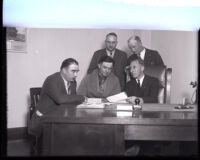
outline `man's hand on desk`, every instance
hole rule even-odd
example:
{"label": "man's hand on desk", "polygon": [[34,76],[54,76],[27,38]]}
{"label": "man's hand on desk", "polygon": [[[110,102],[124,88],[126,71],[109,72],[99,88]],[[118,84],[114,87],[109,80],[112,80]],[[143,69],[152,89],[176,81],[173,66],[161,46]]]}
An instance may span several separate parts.
{"label": "man's hand on desk", "polygon": [[128,97],[127,100],[127,102],[129,102],[135,105],[135,99],[139,99],[140,101],[139,105],[140,104],[143,104],[144,102],[144,100],[142,98],[134,96],[130,97]]}
{"label": "man's hand on desk", "polygon": [[84,96],[84,98],[85,98],[83,103],[87,103],[88,101],[88,97]]}
{"label": "man's hand on desk", "polygon": [[42,115],[43,117],[43,114],[37,110],[36,113],[36,115],[41,117]]}

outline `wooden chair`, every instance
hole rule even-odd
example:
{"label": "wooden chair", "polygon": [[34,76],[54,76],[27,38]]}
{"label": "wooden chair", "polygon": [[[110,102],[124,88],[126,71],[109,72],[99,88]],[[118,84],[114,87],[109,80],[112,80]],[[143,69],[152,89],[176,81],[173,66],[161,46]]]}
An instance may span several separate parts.
{"label": "wooden chair", "polygon": [[31,100],[30,111],[30,119],[31,119],[33,112],[34,114],[35,109],[40,97],[41,90],[42,89],[38,87],[36,88],[30,88],[30,96]]}
{"label": "wooden chair", "polygon": [[[168,68],[165,66],[155,66],[151,67],[145,67],[144,73],[150,76],[155,77],[159,80],[160,87],[159,92],[158,99],[158,103],[170,103],[171,87],[172,72],[172,68]],[[126,71],[126,81],[128,82],[130,79],[130,71],[128,67],[127,67],[125,71]]]}
{"label": "wooden chair", "polygon": [[[39,100],[41,91],[41,88],[37,87],[38,88],[30,88],[30,96],[31,102],[29,110],[29,120],[31,121],[32,116],[36,109],[36,106]],[[40,151],[39,152],[40,139],[36,137],[30,133],[30,135],[32,146],[32,155],[34,156],[38,156]]]}

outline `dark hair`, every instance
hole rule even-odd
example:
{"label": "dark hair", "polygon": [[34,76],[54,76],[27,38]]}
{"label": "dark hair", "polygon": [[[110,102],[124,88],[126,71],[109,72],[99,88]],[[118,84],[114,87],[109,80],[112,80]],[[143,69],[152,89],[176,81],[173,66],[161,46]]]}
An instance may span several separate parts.
{"label": "dark hair", "polygon": [[144,66],[144,62],[141,58],[137,57],[133,58],[130,62],[131,65],[131,62],[136,61],[138,61],[139,64],[143,66]]}
{"label": "dark hair", "polygon": [[102,63],[103,62],[109,62],[113,63],[113,66],[115,64],[114,60],[112,60],[114,59],[109,56],[105,55],[106,56],[103,56],[99,59],[98,64]]}
{"label": "dark hair", "polygon": [[128,43],[131,39],[135,38],[133,39],[136,40],[136,41],[141,43],[141,40],[139,36],[132,36],[128,39]]}
{"label": "dark hair", "polygon": [[71,58],[67,58],[69,59],[65,59],[62,63],[60,69],[61,70],[66,67],[67,67],[72,64],[74,64],[78,65],[78,63],[75,59]]}
{"label": "dark hair", "polygon": [[111,36],[115,36],[117,39],[117,34],[113,32],[111,32],[107,34],[106,37],[106,38],[111,35]]}

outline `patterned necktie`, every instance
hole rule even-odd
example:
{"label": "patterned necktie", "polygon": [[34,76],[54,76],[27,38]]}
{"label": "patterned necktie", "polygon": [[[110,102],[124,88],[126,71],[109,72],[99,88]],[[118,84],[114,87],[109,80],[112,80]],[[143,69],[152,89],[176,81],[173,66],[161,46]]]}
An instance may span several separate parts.
{"label": "patterned necktie", "polygon": [[140,97],[140,80],[136,80],[137,85],[136,92],[136,96]]}
{"label": "patterned necktie", "polygon": [[105,92],[104,91],[103,88],[104,81],[105,83],[106,78],[99,75],[99,88],[101,93]]}
{"label": "patterned necktie", "polygon": [[110,51],[110,57],[112,57],[112,51]]}
{"label": "patterned necktie", "polygon": [[69,82],[67,82],[68,88],[68,95],[71,95],[71,83]]}

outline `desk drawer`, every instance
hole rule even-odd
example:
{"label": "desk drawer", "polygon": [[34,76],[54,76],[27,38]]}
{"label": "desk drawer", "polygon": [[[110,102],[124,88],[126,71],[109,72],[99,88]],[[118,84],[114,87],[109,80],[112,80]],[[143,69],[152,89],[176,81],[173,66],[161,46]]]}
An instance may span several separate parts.
{"label": "desk drawer", "polygon": [[170,141],[197,141],[197,127],[193,126],[165,126],[141,125],[126,125],[125,128],[125,140],[147,140]]}

